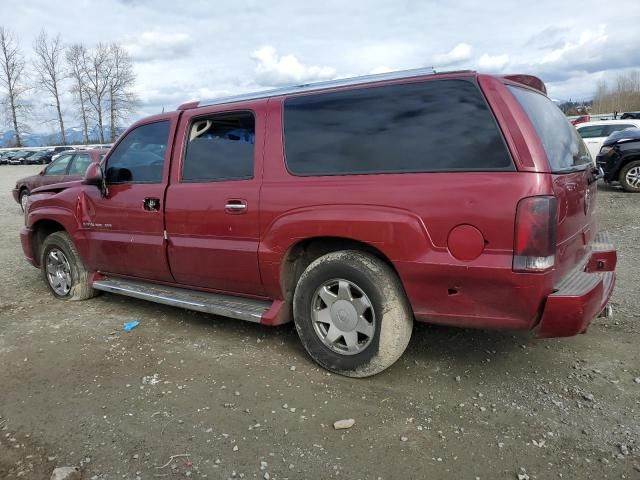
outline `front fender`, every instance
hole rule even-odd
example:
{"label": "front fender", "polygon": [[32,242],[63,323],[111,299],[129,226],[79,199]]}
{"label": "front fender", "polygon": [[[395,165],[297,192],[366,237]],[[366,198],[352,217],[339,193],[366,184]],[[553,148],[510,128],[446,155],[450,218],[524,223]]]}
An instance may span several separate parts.
{"label": "front fender", "polygon": [[70,196],[64,192],[57,193],[45,192],[40,192],[30,196],[29,200],[25,225],[31,234],[31,244],[35,247],[33,235],[37,234],[40,225],[46,223],[50,225],[53,223],[60,225],[72,238],[80,256],[83,261],[87,258],[86,254],[88,246],[84,240],[79,223],[77,212],[77,195]]}
{"label": "front fender", "polygon": [[259,258],[261,274],[266,291],[273,298],[282,298],[281,283],[282,264],[285,256],[295,245],[304,240],[321,237],[335,237],[358,241],[372,246],[379,250],[392,261],[412,261],[433,250],[434,246],[422,221],[417,215],[401,209],[377,206],[352,204],[310,206],[289,211],[273,219],[263,232],[259,248]]}

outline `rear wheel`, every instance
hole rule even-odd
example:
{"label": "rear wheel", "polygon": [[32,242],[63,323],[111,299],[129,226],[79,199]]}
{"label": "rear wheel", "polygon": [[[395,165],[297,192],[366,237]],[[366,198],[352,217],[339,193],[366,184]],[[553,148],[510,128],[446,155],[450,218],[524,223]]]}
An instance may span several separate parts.
{"label": "rear wheel", "polygon": [[624,166],[620,172],[619,181],[625,191],[637,193],[640,192],[640,160],[636,160],[630,162]]}
{"label": "rear wheel", "polygon": [[357,251],[338,251],[323,256],[311,263],[301,276],[295,290],[293,306],[296,329],[306,350],[315,361],[326,369],[349,377],[366,377],[379,373],[397,361],[406,348],[411,336],[413,324],[413,315],[402,286],[397,276],[390,266],[376,257]]}
{"label": "rear wheel", "polygon": [[23,212],[25,211],[27,202],[28,201],[29,191],[25,188],[24,188],[20,191],[19,198],[20,205],[21,207]]}
{"label": "rear wheel", "polygon": [[93,297],[96,293],[89,280],[89,273],[83,264],[69,235],[65,232],[59,231],[48,236],[42,244],[40,263],[44,279],[52,292],[57,298],[64,300],[83,300]]}

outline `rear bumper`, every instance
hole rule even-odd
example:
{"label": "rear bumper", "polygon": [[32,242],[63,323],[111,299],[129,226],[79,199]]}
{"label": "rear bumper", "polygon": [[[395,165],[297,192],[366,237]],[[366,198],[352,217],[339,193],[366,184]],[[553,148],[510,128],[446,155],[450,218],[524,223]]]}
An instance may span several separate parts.
{"label": "rear bumper", "polygon": [[615,282],[615,268],[617,260],[616,250],[605,232],[600,232],[596,237],[591,246],[591,250],[586,260],[570,273],[559,283],[554,287],[554,293],[547,298],[540,322],[536,328],[536,332],[539,337],[564,337],[584,333],[593,319],[599,315],[606,307],[612,294]]}
{"label": "rear bumper", "polygon": [[20,231],[20,238],[24,254],[28,262],[32,264],[33,266],[38,267],[38,265],[34,257],[32,238],[32,230],[26,227],[22,227]]}

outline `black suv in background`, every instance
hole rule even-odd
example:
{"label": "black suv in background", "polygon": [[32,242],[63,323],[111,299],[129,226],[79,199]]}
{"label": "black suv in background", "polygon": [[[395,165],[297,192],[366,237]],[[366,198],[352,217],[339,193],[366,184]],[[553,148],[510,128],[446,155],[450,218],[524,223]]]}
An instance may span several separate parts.
{"label": "black suv in background", "polygon": [[24,164],[46,164],[50,163],[53,155],[53,151],[49,150],[39,150],[31,155],[24,158]]}
{"label": "black suv in background", "polygon": [[640,192],[640,128],[632,128],[612,133],[604,142],[596,159],[597,164],[604,172],[604,180],[608,183],[618,181],[625,191],[637,193]]}
{"label": "black suv in background", "polygon": [[624,112],[620,118],[621,120],[628,119],[640,119],[640,112],[626,112],[625,114]]}

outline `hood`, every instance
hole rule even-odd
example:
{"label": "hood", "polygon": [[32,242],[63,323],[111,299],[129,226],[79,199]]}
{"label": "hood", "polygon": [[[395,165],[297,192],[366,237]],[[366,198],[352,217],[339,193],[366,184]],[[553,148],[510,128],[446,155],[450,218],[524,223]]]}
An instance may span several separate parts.
{"label": "hood", "polygon": [[26,177],[19,179],[16,183],[17,185],[30,184],[33,182],[35,182],[41,178],[41,176],[39,175],[33,175],[31,176]]}
{"label": "hood", "polygon": [[624,130],[620,130],[613,133],[608,137],[607,137],[603,143],[604,146],[607,146],[628,141],[635,141],[640,140],[640,128],[629,128]]}
{"label": "hood", "polygon": [[52,184],[36,188],[31,192],[32,194],[41,193],[58,193],[69,188],[81,185],[83,180],[75,180],[73,181],[64,182]]}

